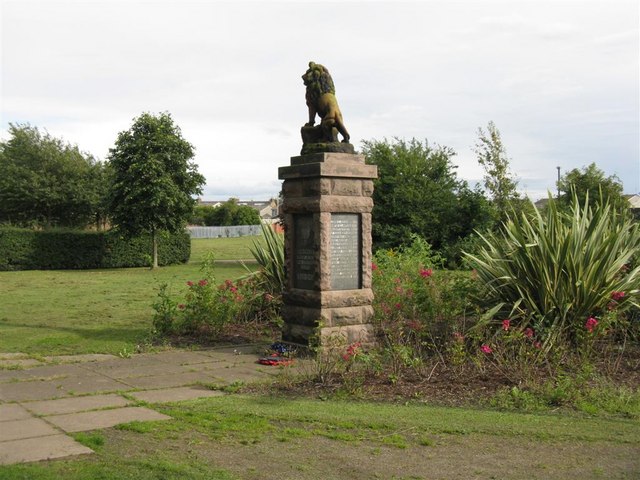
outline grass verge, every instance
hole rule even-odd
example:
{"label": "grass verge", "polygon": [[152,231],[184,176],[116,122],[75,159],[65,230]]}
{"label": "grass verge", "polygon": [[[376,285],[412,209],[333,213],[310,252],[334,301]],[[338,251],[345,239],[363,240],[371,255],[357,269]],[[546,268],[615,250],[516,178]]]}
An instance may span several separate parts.
{"label": "grass verge", "polygon": [[358,402],[327,401],[231,395],[175,404],[155,405],[156,409],[175,418],[169,422],[151,422],[144,428],[120,428],[104,430],[99,437],[89,434],[79,440],[91,443],[96,455],[42,464],[0,467],[0,477],[8,479],[155,478],[223,478],[263,479],[290,478],[351,478],[539,478],[631,478],[640,466],[636,453],[640,445],[640,422],[622,419],[594,419],[573,415],[518,414],[483,410]]}

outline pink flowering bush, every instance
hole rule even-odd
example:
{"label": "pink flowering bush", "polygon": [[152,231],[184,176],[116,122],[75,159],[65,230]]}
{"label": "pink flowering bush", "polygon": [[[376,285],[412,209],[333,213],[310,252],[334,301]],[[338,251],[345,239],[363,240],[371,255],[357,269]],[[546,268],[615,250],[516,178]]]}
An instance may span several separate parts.
{"label": "pink flowering bush", "polygon": [[155,313],[153,321],[155,333],[162,335],[174,334],[183,335],[194,335],[217,338],[228,324],[262,325],[269,331],[274,318],[279,318],[280,299],[269,293],[262,290],[262,285],[256,276],[234,281],[228,279],[218,284],[213,273],[213,259],[209,258],[205,263],[203,269],[203,278],[186,282],[186,291],[181,300],[176,300],[171,296],[167,285],[161,285],[158,295],[158,299],[153,306]]}
{"label": "pink flowering bush", "polygon": [[464,329],[467,318],[477,314],[474,299],[478,286],[472,275],[466,272],[451,272],[435,269],[443,264],[443,259],[432,250],[427,242],[415,235],[410,246],[397,250],[380,250],[375,253],[372,268],[374,296],[374,321],[383,350],[382,354],[393,371],[400,371],[403,365],[418,369],[423,360],[437,352],[446,350],[452,331]]}

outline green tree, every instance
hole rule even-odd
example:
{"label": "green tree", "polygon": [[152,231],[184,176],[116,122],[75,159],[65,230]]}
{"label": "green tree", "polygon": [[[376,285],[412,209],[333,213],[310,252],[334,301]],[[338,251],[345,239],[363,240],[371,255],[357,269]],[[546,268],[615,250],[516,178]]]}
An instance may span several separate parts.
{"label": "green tree", "polygon": [[509,160],[498,129],[491,120],[487,126],[486,133],[482,128],[478,128],[478,140],[474,148],[479,163],[485,171],[484,182],[485,187],[488,192],[496,210],[496,220],[503,223],[514,210],[517,214],[521,209],[522,203],[517,190],[517,182],[510,170]]}
{"label": "green tree", "polygon": [[606,177],[603,171],[598,168],[594,162],[588,166],[581,169],[574,169],[566,173],[561,178],[558,185],[560,193],[559,202],[563,209],[568,209],[572,202],[574,192],[580,204],[583,205],[587,197],[593,202],[608,203],[612,209],[618,212],[627,214],[629,211],[629,204],[623,195],[623,186],[621,181],[618,177],[614,175]]}
{"label": "green tree", "polygon": [[363,151],[368,163],[378,165],[378,179],[374,180],[373,238],[375,248],[391,248],[412,243],[411,233],[419,234],[435,248],[440,250],[471,235],[475,229],[483,229],[491,223],[491,215],[488,202],[480,191],[470,189],[465,181],[458,179],[451,159],[455,154],[450,148],[437,146],[433,148],[414,139],[408,142],[396,138],[393,142],[372,140],[364,142]]}
{"label": "green tree", "polygon": [[5,142],[0,142],[0,221],[21,226],[52,227],[56,226],[73,227],[83,227],[98,220],[104,201],[105,194],[108,187],[104,164],[96,161],[91,155],[81,152],[76,145],[69,144],[27,124],[9,124],[9,139]]}
{"label": "green tree", "polygon": [[255,208],[245,205],[239,205],[239,200],[235,198],[231,198],[217,207],[206,207],[210,210],[204,213],[205,226],[226,226],[249,225],[259,225],[261,221],[259,213]]}
{"label": "green tree", "polygon": [[157,268],[157,236],[162,231],[175,232],[183,230],[196,202],[192,196],[199,194],[206,179],[197,171],[197,167],[191,160],[194,155],[194,147],[183,138],[180,130],[169,113],[162,113],[157,116],[144,112],[140,117],[134,119],[131,129],[119,133],[114,148],[110,150],[109,161],[113,172],[114,180],[110,202],[110,211],[114,224],[125,233],[134,235],[145,232],[150,233],[152,238],[152,268]]}

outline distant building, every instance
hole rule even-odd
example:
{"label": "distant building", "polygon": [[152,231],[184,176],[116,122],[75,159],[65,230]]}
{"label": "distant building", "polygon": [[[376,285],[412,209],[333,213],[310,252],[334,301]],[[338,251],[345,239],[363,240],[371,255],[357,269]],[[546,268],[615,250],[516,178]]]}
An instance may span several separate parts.
{"label": "distant building", "polygon": [[632,194],[628,195],[624,195],[624,197],[628,200],[630,207],[630,209],[632,213],[636,219],[640,219],[640,194]]}

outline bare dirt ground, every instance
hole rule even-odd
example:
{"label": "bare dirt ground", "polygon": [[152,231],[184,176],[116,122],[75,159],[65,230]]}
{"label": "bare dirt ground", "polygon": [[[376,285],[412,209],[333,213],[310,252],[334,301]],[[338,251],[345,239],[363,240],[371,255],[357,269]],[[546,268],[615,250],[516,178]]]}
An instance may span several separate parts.
{"label": "bare dirt ground", "polygon": [[106,444],[117,450],[111,453],[125,457],[142,455],[157,449],[172,457],[205,464],[212,468],[222,468],[243,479],[252,480],[322,480],[407,479],[511,479],[515,480],[618,479],[636,479],[640,474],[640,458],[636,445],[615,445],[599,442],[554,441],[546,442],[482,435],[440,435],[432,437],[432,446],[410,445],[407,449],[364,442],[345,442],[316,437],[281,442],[273,439],[247,445],[230,444],[223,441],[212,444],[210,439],[198,434],[189,437],[161,441],[150,439],[141,443],[134,433],[115,430],[109,430]]}

